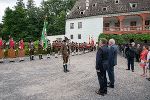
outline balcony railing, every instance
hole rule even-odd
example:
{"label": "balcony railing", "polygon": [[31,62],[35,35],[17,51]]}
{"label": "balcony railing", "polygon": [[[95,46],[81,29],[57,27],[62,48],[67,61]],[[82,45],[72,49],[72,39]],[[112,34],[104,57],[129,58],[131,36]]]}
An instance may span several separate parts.
{"label": "balcony railing", "polygon": [[143,26],[125,26],[121,28],[119,27],[104,27],[103,31],[104,29],[104,33],[109,33],[113,32],[111,33],[116,32],[123,32],[121,33],[126,32],[150,32],[150,25],[147,25]]}

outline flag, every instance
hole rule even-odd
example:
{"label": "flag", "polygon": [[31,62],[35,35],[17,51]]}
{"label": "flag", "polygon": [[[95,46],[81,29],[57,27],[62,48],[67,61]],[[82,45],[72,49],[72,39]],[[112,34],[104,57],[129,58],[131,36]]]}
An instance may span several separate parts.
{"label": "flag", "polygon": [[91,38],[90,40],[90,34],[89,37],[89,45],[90,43]]}
{"label": "flag", "polygon": [[94,47],[94,40],[92,36],[91,39],[92,37],[91,42],[91,43]]}
{"label": "flag", "polygon": [[46,29],[47,25],[47,21],[45,19],[44,24],[44,25],[41,37],[42,45],[44,48],[45,50],[47,47],[47,30]]}

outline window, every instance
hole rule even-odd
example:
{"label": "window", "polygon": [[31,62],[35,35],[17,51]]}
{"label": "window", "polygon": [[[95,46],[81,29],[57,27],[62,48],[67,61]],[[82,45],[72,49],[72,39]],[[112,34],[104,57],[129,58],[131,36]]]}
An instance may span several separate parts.
{"label": "window", "polygon": [[145,23],[145,25],[150,25],[150,20],[146,20]]}
{"label": "window", "polygon": [[78,6],[77,9],[81,9],[81,6]]}
{"label": "window", "polygon": [[137,3],[130,3],[130,6],[132,9],[137,8]]}
{"label": "window", "polygon": [[150,20],[146,20],[145,23],[146,26],[145,27],[146,30],[150,30]]}
{"label": "window", "polygon": [[73,35],[70,35],[70,38],[73,39]]}
{"label": "window", "polygon": [[119,4],[119,0],[115,0],[115,4]]}
{"label": "window", "polygon": [[120,23],[118,21],[116,24],[115,22],[115,27],[120,27]]}
{"label": "window", "polygon": [[120,24],[121,23],[117,22],[115,24],[115,30],[118,31],[120,30]]}
{"label": "window", "polygon": [[78,22],[78,29],[82,28],[82,22]]}
{"label": "window", "polygon": [[107,11],[107,7],[103,7],[103,9],[102,7],[103,11]]}
{"label": "window", "polygon": [[131,21],[130,26],[136,26],[136,21]]}
{"label": "window", "polygon": [[104,25],[105,27],[109,27],[110,25],[110,23],[105,23]]}
{"label": "window", "polygon": [[105,31],[109,31],[110,27],[109,29],[110,23],[104,23],[104,27]]}
{"label": "window", "polygon": [[130,24],[131,28],[130,26],[130,30],[136,30],[136,27],[135,27],[137,23],[135,22],[137,21],[131,21]]}
{"label": "window", "polygon": [[85,11],[82,11],[79,13],[83,15]]}
{"label": "window", "polygon": [[81,34],[78,34],[78,39],[81,39]]}
{"label": "window", "polygon": [[74,29],[74,23],[70,23],[70,29]]}
{"label": "window", "polygon": [[97,3],[95,3],[94,2],[93,7],[96,7],[97,5]]}

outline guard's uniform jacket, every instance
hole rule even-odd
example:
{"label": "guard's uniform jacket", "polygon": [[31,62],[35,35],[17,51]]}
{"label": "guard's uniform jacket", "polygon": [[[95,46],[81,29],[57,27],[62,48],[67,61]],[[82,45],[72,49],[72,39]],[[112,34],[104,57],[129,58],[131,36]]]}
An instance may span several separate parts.
{"label": "guard's uniform jacket", "polygon": [[67,69],[67,65],[70,53],[70,46],[65,44],[62,44],[61,49],[62,56],[63,58],[63,62],[64,72],[68,72],[70,70]]}
{"label": "guard's uniform jacket", "polygon": [[35,50],[34,43],[32,42],[30,43],[29,44],[29,52],[30,60],[34,60],[34,48]]}

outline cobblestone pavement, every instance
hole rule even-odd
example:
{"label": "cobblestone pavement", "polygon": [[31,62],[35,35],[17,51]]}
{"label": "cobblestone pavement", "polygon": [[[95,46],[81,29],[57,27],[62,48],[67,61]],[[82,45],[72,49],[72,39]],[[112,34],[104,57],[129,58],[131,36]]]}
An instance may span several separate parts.
{"label": "cobblestone pavement", "polygon": [[95,67],[95,52],[94,52],[83,55],[79,55],[71,57],[70,63],[69,67],[70,71],[69,73],[63,73],[62,62],[62,61],[61,57],[57,58],[51,57],[51,59],[47,59],[31,61],[27,61],[19,63],[18,61],[14,63],[8,63],[0,64],[0,100],[150,100],[150,82],[148,81],[144,78],[139,75],[143,72],[142,71],[136,62],[135,68],[135,72],[128,71],[124,70],[126,69],[126,61],[123,57],[119,56],[118,57],[118,66],[115,67],[116,82],[115,87],[114,89],[108,89],[108,94],[103,97],[96,94],[95,90],[99,89],[99,86],[96,74]]}

